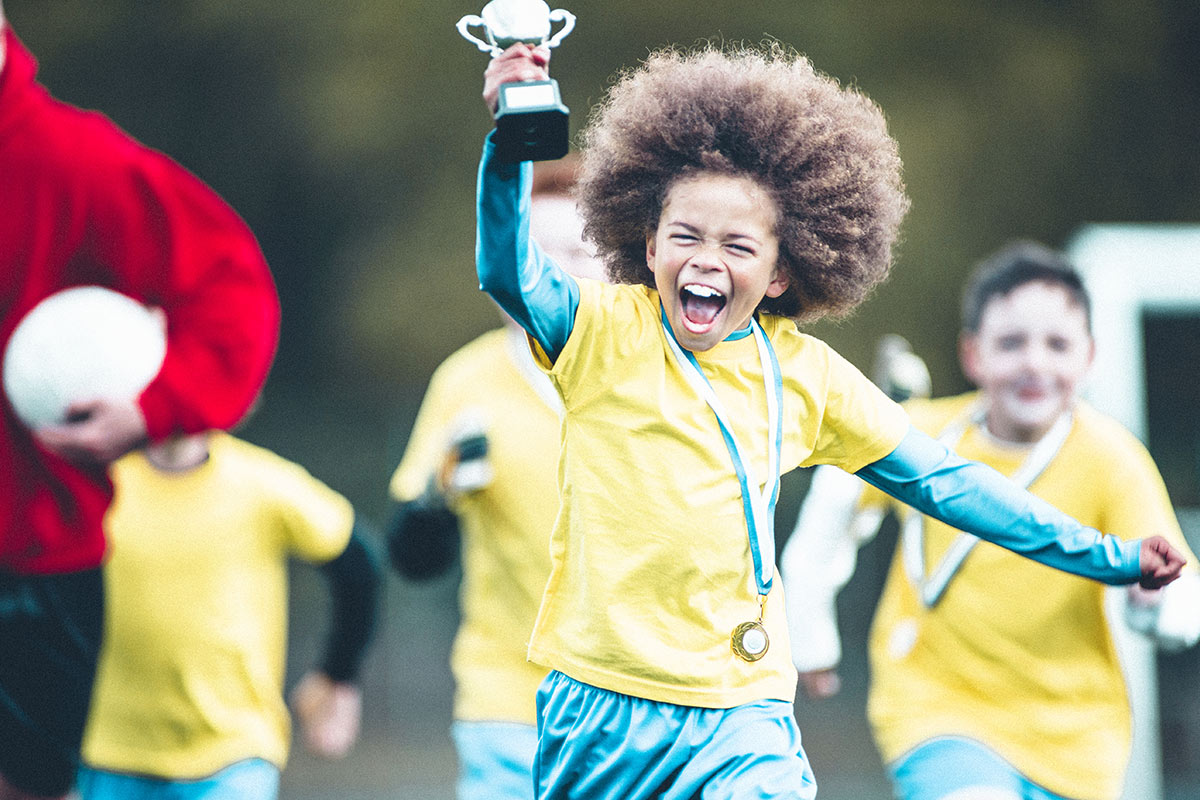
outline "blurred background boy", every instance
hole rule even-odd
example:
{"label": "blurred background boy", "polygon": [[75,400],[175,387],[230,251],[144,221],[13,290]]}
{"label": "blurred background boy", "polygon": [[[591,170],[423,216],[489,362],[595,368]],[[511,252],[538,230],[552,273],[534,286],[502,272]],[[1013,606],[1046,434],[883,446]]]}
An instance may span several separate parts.
{"label": "blurred background boy", "polygon": [[110,597],[94,702],[86,734],[79,786],[83,800],[184,800],[274,800],[290,744],[290,718],[282,696],[287,626],[287,567],[291,557],[314,563],[330,585],[333,618],[322,663],[300,679],[292,698],[306,746],[320,755],[335,758],[347,753],[359,733],[363,697],[356,680],[375,626],[380,573],[350,502],[294,463],[223,432],[173,438],[122,458],[112,469],[117,494],[106,522],[113,549],[104,569]]}
{"label": "blurred background boy", "polygon": [[[1132,722],[1126,686],[1116,649],[1104,586],[1043,567],[930,519],[902,509],[901,535],[871,630],[869,715],[875,737],[901,800],[936,800],[953,796],[999,800],[1118,798],[1130,752]],[[1014,242],[978,266],[964,293],[960,355],[963,370],[979,391],[906,405],[915,424],[964,456],[991,465],[1081,521],[1129,539],[1160,533],[1188,556],[1187,572],[1173,585],[1154,591],[1128,586],[1125,619],[1169,650],[1190,646],[1200,637],[1200,579],[1154,463],[1131,433],[1078,398],[1093,357],[1089,298],[1079,276],[1061,254],[1032,242]],[[795,663],[810,696],[836,693],[840,644],[834,617],[834,598],[853,571],[856,547],[869,539],[890,499],[873,489],[838,496],[818,491],[824,478],[818,473],[781,559]]]}

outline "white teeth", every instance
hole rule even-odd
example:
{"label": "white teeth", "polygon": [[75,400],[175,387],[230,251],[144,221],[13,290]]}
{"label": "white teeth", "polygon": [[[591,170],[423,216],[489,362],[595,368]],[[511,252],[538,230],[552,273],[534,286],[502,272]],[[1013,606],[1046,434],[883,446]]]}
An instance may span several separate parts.
{"label": "white teeth", "polygon": [[686,284],[683,289],[698,297],[723,297],[722,293],[711,287],[698,284]]}

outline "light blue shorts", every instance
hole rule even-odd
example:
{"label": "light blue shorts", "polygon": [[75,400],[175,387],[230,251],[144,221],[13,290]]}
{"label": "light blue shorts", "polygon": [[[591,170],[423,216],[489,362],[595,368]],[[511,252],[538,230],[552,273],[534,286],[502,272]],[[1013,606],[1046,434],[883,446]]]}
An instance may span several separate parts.
{"label": "light blue shorts", "polygon": [[604,690],[574,680],[558,672],[550,672],[538,691],[539,747],[533,770],[540,800],[625,800],[656,799],[751,800],[813,800],[817,786],[801,743],[792,703],[779,700],[758,701],[728,709],[707,709],[657,702]]}
{"label": "light blue shorts", "polygon": [[537,729],[532,725],[512,723],[465,721],[455,721],[450,728],[459,761],[459,775],[457,785],[457,800],[533,800],[534,792],[532,769],[537,747]]}
{"label": "light blue shorts", "polygon": [[82,766],[76,779],[81,800],[277,800],[281,773],[276,765],[262,759],[249,759],[231,765],[208,777],[196,780],[171,780],[99,770]]}
{"label": "light blue shorts", "polygon": [[888,767],[898,800],[939,800],[951,796],[954,792],[972,789],[988,789],[987,800],[1068,800],[1034,784],[989,748],[975,740],[962,737],[941,737],[923,743]]}

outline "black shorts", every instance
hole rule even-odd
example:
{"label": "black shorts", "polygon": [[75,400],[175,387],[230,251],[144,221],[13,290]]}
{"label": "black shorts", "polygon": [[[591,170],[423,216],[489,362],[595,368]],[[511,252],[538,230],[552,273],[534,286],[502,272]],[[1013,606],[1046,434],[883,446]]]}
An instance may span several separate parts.
{"label": "black shorts", "polygon": [[31,794],[53,796],[65,794],[72,786],[79,763],[79,753],[92,691],[103,630],[104,596],[102,573],[100,569],[50,576],[18,575],[0,570],[0,772],[9,783]]}

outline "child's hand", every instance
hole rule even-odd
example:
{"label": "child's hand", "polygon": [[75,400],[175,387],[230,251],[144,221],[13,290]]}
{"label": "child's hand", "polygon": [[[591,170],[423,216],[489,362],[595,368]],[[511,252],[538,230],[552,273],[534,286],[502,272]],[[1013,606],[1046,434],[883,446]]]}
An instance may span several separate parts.
{"label": "child's hand", "polygon": [[107,464],[146,442],[147,433],[145,419],[136,400],[97,399],[73,403],[68,409],[68,422],[39,428],[33,434],[41,446],[67,459],[86,465]]}
{"label": "child's hand", "polygon": [[499,88],[503,83],[548,80],[549,47],[542,45],[534,47],[521,43],[516,43],[499,55],[491,60],[485,72],[485,82],[483,92],[483,98],[490,111],[494,113],[497,109]]}
{"label": "child's hand", "polygon": [[1179,576],[1186,559],[1162,537],[1154,536],[1142,540],[1140,554],[1141,579],[1138,584],[1147,589],[1157,589],[1170,583]]}
{"label": "child's hand", "polygon": [[799,673],[800,682],[807,696],[812,699],[824,699],[834,696],[840,691],[841,685],[840,677],[834,668],[804,672]]}
{"label": "child's hand", "polygon": [[357,739],[361,728],[362,702],[361,690],[354,684],[335,682],[320,672],[313,671],[306,674],[291,693],[290,704],[299,721],[305,744],[308,750],[314,754],[327,759],[336,759],[344,757]]}

